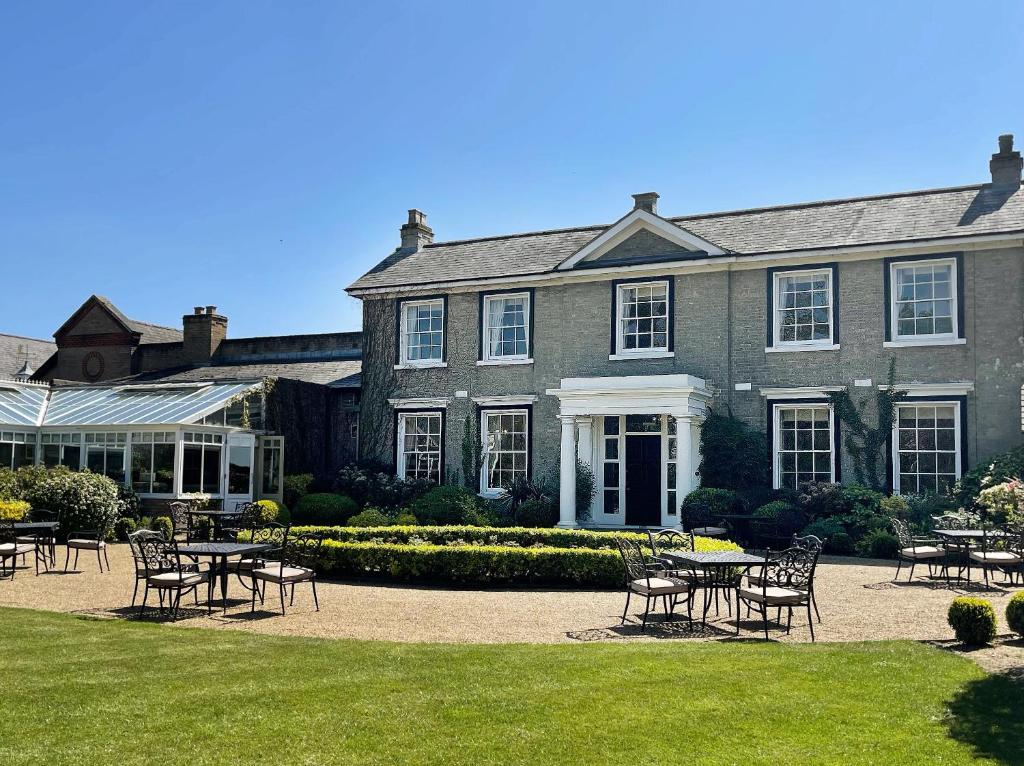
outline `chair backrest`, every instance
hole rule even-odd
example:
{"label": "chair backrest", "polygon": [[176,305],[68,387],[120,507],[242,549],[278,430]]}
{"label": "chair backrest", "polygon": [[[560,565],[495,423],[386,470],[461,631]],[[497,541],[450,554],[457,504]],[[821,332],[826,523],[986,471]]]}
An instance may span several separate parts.
{"label": "chair backrest", "polygon": [[290,526],[283,525],[275,522],[270,522],[265,524],[253,526],[250,531],[250,541],[254,544],[268,544],[274,546],[275,549],[282,549],[288,537]]}
{"label": "chair backrest", "polygon": [[13,520],[7,519],[0,519],[0,543],[13,541],[15,537],[15,531],[13,525],[14,524]]}
{"label": "chair backrest", "polygon": [[173,540],[165,540],[162,535],[158,534],[153,536],[143,536],[136,539],[139,551],[147,577],[162,572],[181,570],[180,556],[178,550],[177,542]]}
{"label": "chair backrest", "polygon": [[639,542],[634,540],[616,536],[614,540],[624,563],[626,579],[627,582],[649,578],[646,563],[646,557]]}
{"label": "chair backrest", "polygon": [[128,540],[132,556],[137,570],[145,570],[145,562],[141,548],[142,541],[149,539],[155,539],[164,540],[163,532],[147,529],[140,529],[128,535]]}
{"label": "chair backrest", "polygon": [[284,566],[291,566],[303,568],[315,571],[320,560],[320,552],[324,538],[324,533],[306,533],[290,537],[286,536],[282,550],[282,562]]}
{"label": "chair backrest", "polygon": [[828,538],[820,538],[814,535],[799,536],[793,533],[790,544],[790,548],[798,548],[806,550],[817,555],[821,553]]}
{"label": "chair backrest", "polygon": [[952,514],[945,514],[932,517],[933,524],[933,528],[939,530],[963,530],[971,528],[966,520]]}
{"label": "chair backrest", "polygon": [[701,527],[710,526],[713,521],[712,511],[710,506],[705,503],[699,502],[684,503],[680,509],[681,518],[685,528],[690,529],[697,527]]}
{"label": "chair backrest", "polygon": [[694,538],[692,533],[683,533],[675,529],[662,529],[656,532],[646,529],[653,553],[656,557],[661,551],[694,551]]}
{"label": "chair backrest", "polygon": [[28,512],[27,520],[34,522],[47,522],[56,521],[58,517],[57,512],[45,509],[33,509]]}
{"label": "chair backrest", "polygon": [[804,548],[790,548],[773,555],[769,552],[767,558],[772,564],[764,568],[763,587],[776,586],[785,588],[808,589],[812,583],[817,560],[817,554]]}
{"label": "chair backrest", "polygon": [[168,504],[168,509],[172,523],[173,531],[173,537],[179,534],[188,533],[190,526],[190,517],[189,513],[193,507],[191,503],[186,501],[173,501]]}
{"label": "chair backrest", "polygon": [[257,502],[240,502],[235,505],[234,511],[240,515],[237,518],[237,523],[231,525],[240,528],[244,528],[254,526],[259,524],[261,520],[261,508]]}
{"label": "chair backrest", "polygon": [[901,548],[906,548],[913,547],[913,539],[909,527],[906,522],[898,518],[894,517],[889,520]]}

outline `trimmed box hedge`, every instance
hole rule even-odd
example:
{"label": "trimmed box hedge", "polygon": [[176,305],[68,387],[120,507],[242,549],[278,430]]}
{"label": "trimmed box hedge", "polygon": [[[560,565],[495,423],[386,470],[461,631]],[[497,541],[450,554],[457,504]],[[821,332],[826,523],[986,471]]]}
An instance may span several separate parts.
{"label": "trimmed box hedge", "polygon": [[[397,580],[484,585],[509,584],[534,584],[617,588],[623,583],[623,567],[612,533],[574,530],[522,528],[443,527],[415,527],[362,528],[338,527],[295,527],[294,532],[320,532],[327,536],[322,551],[321,574],[343,578],[378,577]],[[697,550],[741,550],[732,542],[697,537]],[[647,536],[635,533],[619,533],[647,544]]]}

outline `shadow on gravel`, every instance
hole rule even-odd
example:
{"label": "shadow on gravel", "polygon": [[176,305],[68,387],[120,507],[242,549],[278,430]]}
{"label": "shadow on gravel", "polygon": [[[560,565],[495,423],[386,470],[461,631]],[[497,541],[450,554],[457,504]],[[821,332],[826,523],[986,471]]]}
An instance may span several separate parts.
{"label": "shadow on gravel", "polygon": [[949,717],[947,723],[949,734],[952,738],[972,747],[976,756],[988,757],[1008,766],[1024,766],[1024,680],[998,673],[967,684],[948,704]]}

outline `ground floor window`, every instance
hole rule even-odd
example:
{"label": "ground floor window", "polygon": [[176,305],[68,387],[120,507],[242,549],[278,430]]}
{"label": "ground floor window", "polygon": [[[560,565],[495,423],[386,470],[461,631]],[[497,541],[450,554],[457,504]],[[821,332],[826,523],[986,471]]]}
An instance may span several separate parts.
{"label": "ground floor window", "polygon": [[75,432],[69,433],[44,433],[40,435],[40,439],[43,464],[48,467],[62,465],[73,470],[79,470],[81,466],[82,434]]}
{"label": "ground floor window", "polygon": [[528,478],[529,434],[529,410],[509,410],[481,411],[481,430],[483,445],[483,474],[480,488],[483,493],[499,493],[510,488],[515,480]]}
{"label": "ground floor window", "polygon": [[261,437],[261,497],[268,497],[280,496],[282,488],[283,437]]}
{"label": "ground floor window", "polygon": [[175,453],[176,436],[174,432],[133,432],[131,442],[131,486],[135,492],[149,494],[169,494],[174,492]]}
{"label": "ground floor window", "polygon": [[0,468],[16,469],[25,465],[31,465],[35,463],[36,435],[31,433],[5,431],[0,433]]}
{"label": "ground floor window", "polygon": [[221,452],[223,440],[222,434],[197,432],[184,432],[183,437],[182,472],[182,492],[187,493],[200,492],[211,495],[221,495]]}
{"label": "ground floor window", "polygon": [[430,412],[400,413],[398,417],[397,439],[398,447],[397,472],[401,478],[419,478],[441,483],[442,457],[442,412]]}
{"label": "ground floor window", "polygon": [[828,404],[801,404],[774,404],[774,469],[775,487],[794,489],[807,482],[835,482],[835,449],[833,429],[833,410]]}
{"label": "ground floor window", "polygon": [[103,433],[85,433],[84,438],[86,453],[86,467],[92,472],[104,475],[120,484],[124,484],[125,478],[125,458],[127,433],[105,432]]}
{"label": "ground floor window", "polygon": [[898,404],[894,438],[894,491],[905,494],[915,493],[947,493],[961,474],[960,431],[960,404],[956,402],[919,402]]}
{"label": "ground floor window", "polygon": [[601,482],[601,493],[604,513],[614,515],[619,513],[623,506],[622,497],[624,489],[622,482],[624,474],[621,470],[621,457],[624,453],[622,446],[622,437],[620,425],[620,416],[605,416],[603,420],[603,428],[599,446],[600,454],[600,469],[596,478]]}

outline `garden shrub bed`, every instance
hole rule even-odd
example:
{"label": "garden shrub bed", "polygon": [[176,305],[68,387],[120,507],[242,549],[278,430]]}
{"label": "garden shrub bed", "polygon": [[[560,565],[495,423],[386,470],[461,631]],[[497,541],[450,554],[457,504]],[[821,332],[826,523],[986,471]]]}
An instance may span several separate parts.
{"label": "garden shrub bed", "polygon": [[[623,583],[623,564],[609,532],[523,528],[440,527],[296,527],[295,532],[321,532],[327,535],[322,552],[321,574],[341,578],[375,577],[395,580],[486,585],[528,584],[616,588]],[[735,543],[697,537],[697,550],[739,550]],[[646,534],[622,533],[646,544]]]}

